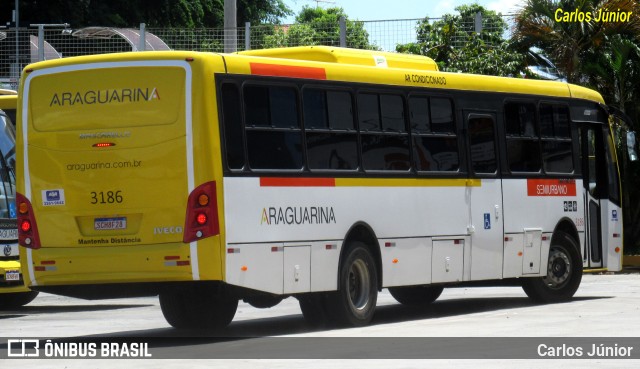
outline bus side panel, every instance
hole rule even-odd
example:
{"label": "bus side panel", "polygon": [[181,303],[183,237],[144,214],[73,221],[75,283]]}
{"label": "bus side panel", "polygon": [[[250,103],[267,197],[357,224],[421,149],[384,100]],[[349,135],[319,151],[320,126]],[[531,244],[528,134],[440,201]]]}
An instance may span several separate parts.
{"label": "bus side panel", "polygon": [[[537,237],[538,232],[544,235],[552,234],[561,219],[566,218],[570,219],[577,228],[577,232],[584,232],[584,206],[581,194],[582,188],[582,179],[564,179],[531,178],[527,179],[503,179],[505,241],[505,254],[504,277],[547,275],[546,264],[548,253],[548,245],[543,241],[544,237]],[[532,247],[536,249],[532,254]]]}
{"label": "bus side panel", "polygon": [[[283,257],[278,248],[283,245],[311,245],[311,291],[336,290],[340,250],[350,228],[357,223],[364,223],[370,226],[378,239],[378,245],[371,245],[381,249],[383,286],[427,284],[431,282],[432,259],[431,236],[442,236],[464,239],[469,221],[467,207],[466,180],[432,181],[334,178],[322,180],[312,187],[295,185],[295,179],[279,178],[275,182],[266,177],[225,177],[226,261],[226,282],[274,293],[282,293],[282,277],[287,278],[292,271],[284,270]],[[465,261],[462,256],[453,260],[459,270],[463,270]]]}

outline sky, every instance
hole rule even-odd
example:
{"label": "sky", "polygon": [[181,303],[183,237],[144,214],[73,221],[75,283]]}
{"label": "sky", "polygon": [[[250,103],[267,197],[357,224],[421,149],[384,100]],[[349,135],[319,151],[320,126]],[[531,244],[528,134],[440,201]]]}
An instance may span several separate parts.
{"label": "sky", "polygon": [[[427,16],[436,18],[448,13],[455,13],[454,8],[460,5],[469,4],[476,2],[486,8],[505,14],[512,14],[518,5],[525,2],[521,0],[408,0],[317,0],[283,0],[297,15],[304,6],[314,6],[318,5],[324,8],[333,7],[342,7],[350,19],[363,21],[376,20],[409,19],[423,18]],[[295,15],[286,19],[283,23],[288,24],[295,22]]]}

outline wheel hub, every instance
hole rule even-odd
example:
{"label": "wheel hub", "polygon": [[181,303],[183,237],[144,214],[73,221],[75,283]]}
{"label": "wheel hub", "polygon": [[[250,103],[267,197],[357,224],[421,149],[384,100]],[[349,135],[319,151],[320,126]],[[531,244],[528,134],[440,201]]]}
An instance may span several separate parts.
{"label": "wheel hub", "polygon": [[365,262],[361,260],[356,260],[351,266],[348,279],[348,287],[350,303],[354,309],[361,310],[366,308],[370,298],[369,293],[370,288],[369,283],[369,273]]}
{"label": "wheel hub", "polygon": [[547,285],[551,288],[561,288],[569,279],[572,271],[570,259],[567,254],[561,249],[552,249],[549,259],[547,275],[545,278]]}

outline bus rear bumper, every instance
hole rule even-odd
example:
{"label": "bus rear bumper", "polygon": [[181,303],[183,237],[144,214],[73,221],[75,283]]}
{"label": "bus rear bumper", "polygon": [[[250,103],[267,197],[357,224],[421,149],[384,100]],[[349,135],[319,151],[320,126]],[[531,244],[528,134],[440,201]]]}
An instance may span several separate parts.
{"label": "bus rear bumper", "polygon": [[[123,284],[177,282],[191,281],[203,279],[199,273],[198,256],[191,253],[194,249],[192,245],[180,243],[169,243],[165,244],[99,247],[51,247],[34,250],[21,248],[21,257],[30,264],[24,267],[25,281],[29,287],[39,290],[55,286]],[[206,275],[210,281],[216,273],[210,273]],[[208,262],[208,268],[212,269],[212,265]]]}
{"label": "bus rear bumper", "polygon": [[217,281],[185,281],[183,282],[159,282],[137,283],[122,283],[88,284],[57,285],[39,286],[32,288],[37,291],[77,298],[89,300],[95,300],[121,298],[142,297],[146,297],[155,296],[161,293],[185,289],[188,284],[205,284],[215,288],[220,291],[224,286],[223,282]]}

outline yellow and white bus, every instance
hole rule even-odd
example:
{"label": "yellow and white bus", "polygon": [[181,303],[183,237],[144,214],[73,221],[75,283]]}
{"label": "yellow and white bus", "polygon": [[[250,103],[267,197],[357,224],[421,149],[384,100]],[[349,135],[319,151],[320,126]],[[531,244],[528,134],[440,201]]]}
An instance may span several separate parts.
{"label": "yellow and white bus", "polygon": [[1,250],[0,255],[0,310],[10,309],[22,306],[30,302],[37,296],[38,292],[29,290],[25,285],[20,264],[19,255],[15,198],[16,187],[15,178],[15,127],[13,122],[15,118],[17,103],[17,91],[0,89],[0,246]]}
{"label": "yellow and white bus", "polygon": [[223,54],[172,51],[99,55],[42,62],[27,66],[21,80],[18,125],[18,218],[21,255],[27,262],[26,281],[35,290],[85,298],[104,298],[159,294],[162,312],[174,327],[221,327],[231,323],[240,299],[258,307],[271,307],[289,295],[298,298],[304,317],[312,323],[368,324],[374,315],[378,291],[386,287],[401,304],[425,304],[435,301],[446,286],[481,281],[518,282],[534,300],[549,302],[569,300],[579,287],[583,270],[621,270],[622,220],[617,163],[608,123],[609,115],[598,92],[564,83],[438,72],[435,62],[425,57],[325,47],[302,47]]}

